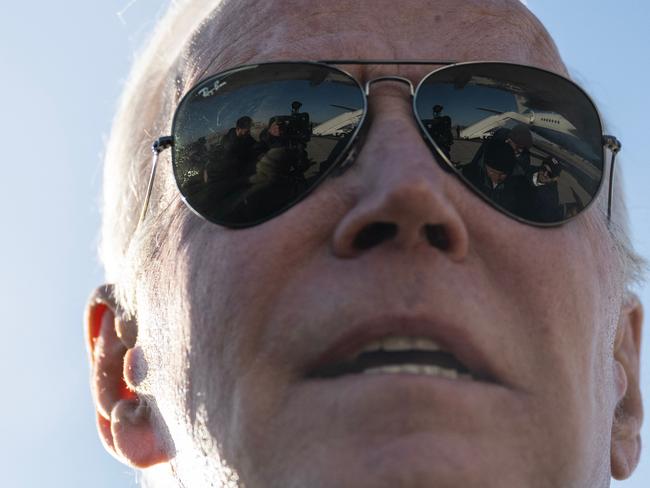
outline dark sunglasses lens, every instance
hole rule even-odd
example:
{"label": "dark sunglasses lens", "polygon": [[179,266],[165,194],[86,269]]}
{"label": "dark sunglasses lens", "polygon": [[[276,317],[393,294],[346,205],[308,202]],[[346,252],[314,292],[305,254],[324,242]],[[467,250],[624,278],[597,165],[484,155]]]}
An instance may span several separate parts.
{"label": "dark sunglasses lens", "polygon": [[174,136],[173,163],[175,178],[185,200],[194,211],[212,222],[233,227],[246,227],[266,220],[285,210],[307,195],[325,176],[350,145],[365,113],[365,102],[361,88],[355,80],[339,70],[322,65],[306,63],[271,63],[235,69],[215,76],[198,85],[181,101],[175,117],[172,131]]}
{"label": "dark sunglasses lens", "polygon": [[478,63],[450,67],[431,74],[423,82],[416,95],[415,110],[422,129],[463,180],[489,201],[517,218],[540,224],[551,224],[563,222],[586,208],[598,192],[603,176],[602,126],[595,107],[583,91],[570,81],[548,72],[528,67],[499,63]]}

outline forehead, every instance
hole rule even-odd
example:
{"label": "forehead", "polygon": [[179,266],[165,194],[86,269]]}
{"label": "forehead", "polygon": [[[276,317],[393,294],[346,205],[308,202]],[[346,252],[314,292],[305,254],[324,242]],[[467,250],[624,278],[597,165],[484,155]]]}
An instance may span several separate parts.
{"label": "forehead", "polygon": [[517,0],[377,0],[335,0],[328,2],[307,2],[295,0],[270,0],[264,3],[252,0],[224,1],[192,39],[187,57],[188,77],[191,85],[206,76],[236,65],[252,62],[281,60],[358,59],[415,59],[460,61],[495,60],[534,65],[563,74],[566,70],[552,40],[540,22]]}

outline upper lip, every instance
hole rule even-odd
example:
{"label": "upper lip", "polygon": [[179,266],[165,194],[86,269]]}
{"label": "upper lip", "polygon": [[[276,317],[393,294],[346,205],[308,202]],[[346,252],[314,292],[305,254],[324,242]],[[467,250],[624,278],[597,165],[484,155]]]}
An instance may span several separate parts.
{"label": "upper lip", "polygon": [[460,327],[427,317],[407,316],[385,316],[361,321],[343,332],[330,343],[326,345],[324,351],[313,361],[307,366],[307,374],[312,375],[316,371],[326,366],[353,360],[364,346],[371,342],[392,336],[425,337],[434,341],[445,351],[451,354],[467,368],[475,380],[497,383],[501,382],[489,357],[477,343],[475,336],[468,331]]}

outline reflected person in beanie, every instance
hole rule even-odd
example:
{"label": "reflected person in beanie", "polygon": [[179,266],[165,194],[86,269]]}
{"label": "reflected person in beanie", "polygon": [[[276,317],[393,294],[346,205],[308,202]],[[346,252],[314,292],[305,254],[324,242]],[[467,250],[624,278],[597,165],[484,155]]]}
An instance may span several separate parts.
{"label": "reflected person in beanie", "polygon": [[507,210],[514,211],[519,189],[525,181],[522,175],[513,175],[513,171],[518,162],[512,146],[504,141],[493,138],[485,143],[485,149],[481,158],[466,166],[462,170],[462,175],[484,195]]}
{"label": "reflected person in beanie", "polygon": [[515,154],[516,160],[516,164],[513,171],[513,175],[529,175],[531,168],[531,158],[530,149],[533,144],[533,139],[531,131],[526,125],[519,124],[510,129],[503,127],[494,132],[492,140],[499,140],[508,143],[512,148]]}

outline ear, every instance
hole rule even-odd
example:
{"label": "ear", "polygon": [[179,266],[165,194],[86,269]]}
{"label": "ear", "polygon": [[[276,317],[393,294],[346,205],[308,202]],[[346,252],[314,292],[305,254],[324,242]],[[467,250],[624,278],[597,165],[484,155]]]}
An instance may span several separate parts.
{"label": "ear", "polygon": [[85,322],[87,345],[92,372],[91,385],[97,416],[98,431],[107,450],[119,460],[133,467],[144,468],[170,460],[170,456],[164,442],[157,434],[154,416],[144,401],[135,393],[134,382],[134,371],[142,369],[139,351],[136,347],[137,331],[137,324],[135,320],[127,320],[115,299],[113,285],[104,285],[95,290],[88,300]]}
{"label": "ear", "polygon": [[611,465],[612,477],[619,480],[627,479],[637,466],[640,457],[641,445],[640,433],[643,417],[643,411],[639,380],[641,333],[643,317],[643,309],[636,295],[630,295],[621,310],[614,346],[614,364],[617,369],[616,376],[619,398],[613,421],[611,445]]}

